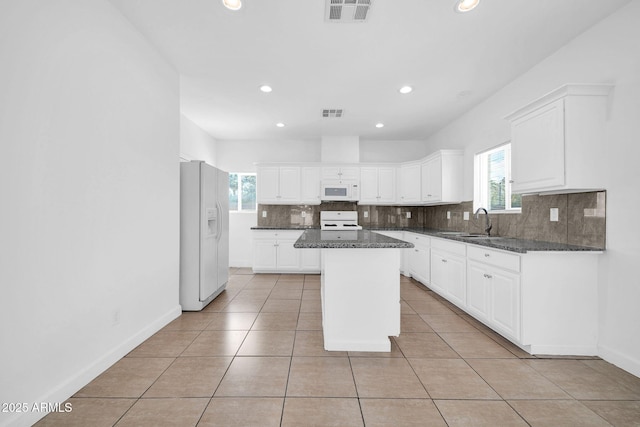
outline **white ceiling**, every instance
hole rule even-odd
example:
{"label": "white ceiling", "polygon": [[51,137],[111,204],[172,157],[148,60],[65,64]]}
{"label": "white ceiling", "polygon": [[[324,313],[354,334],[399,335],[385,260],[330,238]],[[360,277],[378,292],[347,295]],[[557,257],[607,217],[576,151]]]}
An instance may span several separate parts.
{"label": "white ceiling", "polygon": [[[325,0],[243,0],[243,8],[236,12],[228,11],[219,0],[110,0],[156,46],[181,74],[181,112],[217,139],[234,140],[313,139],[333,135],[356,135],[368,140],[399,140],[424,139],[505,85],[582,32],[630,0],[483,0],[474,11],[464,14],[453,12],[454,0],[374,0],[367,23],[338,24],[324,22]],[[342,108],[346,111],[342,119],[322,119],[323,108]],[[408,95],[400,95],[397,89],[406,84],[413,86],[415,91]],[[257,89],[263,84],[273,86],[273,93],[265,94]],[[374,127],[379,121],[386,125],[381,130]],[[285,128],[276,128],[276,122],[286,123]]]}

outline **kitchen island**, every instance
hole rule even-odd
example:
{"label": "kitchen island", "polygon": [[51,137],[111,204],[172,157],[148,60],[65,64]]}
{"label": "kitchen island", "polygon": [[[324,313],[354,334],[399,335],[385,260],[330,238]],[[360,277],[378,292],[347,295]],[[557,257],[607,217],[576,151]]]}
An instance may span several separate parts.
{"label": "kitchen island", "polygon": [[400,249],[413,247],[412,243],[392,238],[367,230],[329,231],[313,229],[306,230],[293,246],[299,249],[322,249],[321,280],[322,318],[325,349],[331,351],[366,351],[389,352],[391,348],[389,336],[398,336],[400,332]]}

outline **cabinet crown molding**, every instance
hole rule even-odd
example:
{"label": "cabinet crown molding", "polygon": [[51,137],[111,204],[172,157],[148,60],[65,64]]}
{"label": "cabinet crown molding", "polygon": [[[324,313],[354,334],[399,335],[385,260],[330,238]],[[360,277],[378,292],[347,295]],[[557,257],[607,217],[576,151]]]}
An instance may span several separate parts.
{"label": "cabinet crown molding", "polygon": [[543,106],[562,98],[569,96],[608,96],[614,86],[613,84],[566,84],[550,92],[505,116],[504,119],[512,121],[521,117]]}

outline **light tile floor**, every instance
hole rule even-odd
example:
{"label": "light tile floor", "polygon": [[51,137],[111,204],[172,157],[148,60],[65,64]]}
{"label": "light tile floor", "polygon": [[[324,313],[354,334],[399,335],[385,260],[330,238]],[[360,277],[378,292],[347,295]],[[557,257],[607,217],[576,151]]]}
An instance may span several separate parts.
{"label": "light tile floor", "polygon": [[640,379],[596,358],[537,358],[528,354],[413,280],[401,277],[402,318],[401,337],[393,338],[391,353],[326,352],[323,348],[320,305],[320,277],[316,275],[253,275],[248,269],[232,269],[228,289],[201,312],[184,313],[70,398],[73,412],[50,414],[36,425],[41,426],[432,426],[640,426]]}

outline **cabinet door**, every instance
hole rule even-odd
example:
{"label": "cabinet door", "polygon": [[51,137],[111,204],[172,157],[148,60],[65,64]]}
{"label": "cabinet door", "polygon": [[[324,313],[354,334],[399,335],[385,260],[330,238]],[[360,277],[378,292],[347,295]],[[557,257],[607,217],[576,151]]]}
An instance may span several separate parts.
{"label": "cabinet door", "polygon": [[295,203],[300,201],[300,167],[279,167],[279,202],[286,203],[290,202]]}
{"label": "cabinet door", "polygon": [[359,180],[360,176],[360,169],[361,168],[353,166],[355,167],[342,167],[339,172],[340,174],[340,179],[345,180]]}
{"label": "cabinet door", "polygon": [[491,300],[490,322],[498,331],[506,334],[518,340],[520,339],[520,289],[519,276],[499,269],[492,269],[492,271],[488,274],[491,288],[490,296]]}
{"label": "cabinet door", "polygon": [[321,169],[321,173],[322,179],[331,180],[339,180],[341,176],[340,167],[328,166],[323,166]]}
{"label": "cabinet door", "polygon": [[542,107],[512,122],[511,128],[512,136],[512,189],[514,193],[542,190],[564,185],[565,181],[564,110],[564,100],[561,99]]}
{"label": "cabinet door", "polygon": [[418,247],[414,247],[411,251],[409,257],[409,271],[412,277],[426,285],[429,281],[430,263],[429,249],[426,249]]}
{"label": "cabinet door", "polygon": [[301,167],[301,199],[302,203],[311,204],[319,204],[321,195],[320,184],[320,167]]}
{"label": "cabinet door", "polygon": [[320,249],[301,249],[300,252],[300,266],[302,271],[312,271],[316,272],[321,270],[321,254]]}
{"label": "cabinet door", "polygon": [[277,203],[279,199],[279,167],[259,167],[257,170],[257,202],[262,204]]}
{"label": "cabinet door", "polygon": [[442,162],[440,156],[436,156],[429,159],[421,165],[421,179],[422,183],[421,187],[422,197],[422,201],[429,202],[439,201],[442,197]]}
{"label": "cabinet door", "polygon": [[400,167],[400,174],[398,190],[399,202],[402,203],[416,203],[421,201],[421,165],[417,164],[413,164]]}
{"label": "cabinet door", "polygon": [[447,260],[446,266],[447,270],[447,279],[446,286],[448,295],[453,302],[462,307],[466,307],[466,259],[451,255],[446,258]]}
{"label": "cabinet door", "polygon": [[299,254],[303,249],[299,250],[294,248],[295,239],[279,239],[277,242],[277,269],[280,270],[295,271],[299,270],[300,266]]}
{"label": "cabinet door", "polygon": [[376,203],[378,200],[378,169],[374,167],[362,167],[360,170],[360,203]]}
{"label": "cabinet door", "polygon": [[275,240],[257,239],[254,242],[253,269],[257,271],[274,270],[277,268],[276,258],[277,260],[277,248]]}
{"label": "cabinet door", "polygon": [[379,198],[378,201],[382,203],[391,203],[395,202],[396,190],[396,167],[382,167],[378,169],[378,194]]}
{"label": "cabinet door", "polygon": [[429,286],[438,293],[444,296],[446,295],[446,285],[448,273],[447,265],[448,261],[444,252],[431,248],[431,266]]}
{"label": "cabinet door", "polygon": [[474,261],[468,261],[467,268],[467,310],[481,320],[489,320],[489,285],[487,276],[489,273],[485,265]]}

